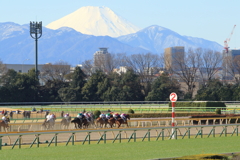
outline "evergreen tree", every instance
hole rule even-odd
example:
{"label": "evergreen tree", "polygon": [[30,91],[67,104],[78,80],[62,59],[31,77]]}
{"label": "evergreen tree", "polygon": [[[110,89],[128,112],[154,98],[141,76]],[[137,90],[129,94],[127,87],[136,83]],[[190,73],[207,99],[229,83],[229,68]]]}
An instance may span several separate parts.
{"label": "evergreen tree", "polygon": [[228,99],[229,97],[232,93],[232,91],[231,91],[225,95],[224,95],[226,91],[230,89],[231,90],[230,86],[224,86],[222,82],[221,83],[218,79],[215,79],[208,81],[208,83],[200,88],[198,91],[196,97],[195,95],[195,100],[210,101],[219,101],[224,99]]}
{"label": "evergreen tree", "polygon": [[144,99],[147,101],[165,101],[169,100],[169,96],[171,92],[174,92],[180,95],[182,94],[180,90],[180,87],[177,81],[173,80],[172,80],[165,74],[164,74],[160,76],[152,83],[152,89],[148,94],[148,96]]}
{"label": "evergreen tree", "polygon": [[85,84],[82,90],[83,100],[86,101],[102,101],[101,97],[100,93],[103,93],[101,90],[101,92],[99,91],[99,87],[102,86],[100,83],[103,83],[106,77],[103,72],[98,70],[99,71],[95,71],[97,72],[93,74],[92,75],[89,80]]}
{"label": "evergreen tree", "polygon": [[83,71],[82,71],[80,67],[77,66],[74,71],[71,77],[71,81],[69,86],[64,88],[59,89],[58,91],[59,97],[60,97],[62,101],[67,102],[80,101],[82,100],[82,96],[81,92],[83,87],[86,82],[85,77],[86,79],[86,76]]}

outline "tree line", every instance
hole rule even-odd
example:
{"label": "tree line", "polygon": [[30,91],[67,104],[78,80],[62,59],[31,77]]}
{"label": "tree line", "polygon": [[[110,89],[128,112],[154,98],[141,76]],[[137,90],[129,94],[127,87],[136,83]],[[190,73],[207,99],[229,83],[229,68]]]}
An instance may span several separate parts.
{"label": "tree line", "polygon": [[[0,71],[1,75],[0,82],[0,102],[69,102],[92,101],[168,101],[170,92],[176,92],[182,100],[236,101],[240,100],[239,96],[240,86],[236,77],[233,77],[234,83],[228,83],[218,76],[219,70],[222,66],[224,59],[220,53],[209,50],[199,49],[191,49],[184,53],[183,57],[173,57],[175,65],[171,65],[166,68],[169,59],[164,55],[158,55],[149,53],[145,54],[136,54],[128,56],[124,54],[111,54],[104,62],[98,61],[105,69],[92,70],[94,65],[92,60],[85,60],[82,67],[76,67],[72,73],[69,73],[68,63],[64,62],[60,62],[53,64],[48,64],[44,65],[38,77],[43,81],[43,85],[35,75],[35,70],[31,69],[28,73],[19,73],[11,69],[7,70],[1,60],[0,63]],[[113,71],[121,66],[127,68],[126,72],[115,72]],[[193,98],[193,92],[196,87],[196,82],[200,82],[200,87],[195,96]],[[237,68],[230,72],[231,67],[228,66],[229,74],[237,73]],[[184,92],[181,88],[181,82],[187,86]],[[236,68],[238,60],[234,59],[235,65],[232,67]]]}

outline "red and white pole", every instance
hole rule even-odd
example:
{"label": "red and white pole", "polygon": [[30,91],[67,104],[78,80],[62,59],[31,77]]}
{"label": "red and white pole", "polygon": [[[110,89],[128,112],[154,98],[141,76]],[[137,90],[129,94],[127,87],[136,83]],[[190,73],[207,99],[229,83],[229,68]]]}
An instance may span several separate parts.
{"label": "red and white pole", "polygon": [[[175,102],[172,102],[172,127],[176,126],[175,125]],[[175,130],[176,129],[172,128],[172,138],[173,140],[174,136],[173,134]]]}
{"label": "red and white pole", "polygon": [[172,127],[176,126],[175,125],[175,102],[172,102]]}
{"label": "red and white pole", "polygon": [[177,100],[177,94],[173,92],[171,93],[169,98],[172,103],[172,135],[173,135],[172,138],[174,138],[173,132],[174,134],[175,129],[173,128],[175,125],[175,103]]}

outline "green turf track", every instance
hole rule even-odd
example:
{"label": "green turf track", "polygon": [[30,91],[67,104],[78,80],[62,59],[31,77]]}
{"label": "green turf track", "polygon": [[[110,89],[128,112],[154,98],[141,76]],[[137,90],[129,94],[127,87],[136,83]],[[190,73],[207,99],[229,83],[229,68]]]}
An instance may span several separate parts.
{"label": "green turf track", "polygon": [[202,154],[213,153],[211,154],[224,153],[233,153],[240,152],[240,137],[235,136],[231,137],[224,137],[189,139],[168,140],[162,141],[141,142],[119,143],[114,143],[82,145],[49,147],[49,148],[44,147],[36,148],[26,148],[18,149],[16,148],[12,150],[6,148],[0,151],[0,155],[1,159],[8,160],[70,160],[74,159],[89,160],[119,160],[143,160],[161,158],[173,157],[177,157],[189,155]]}

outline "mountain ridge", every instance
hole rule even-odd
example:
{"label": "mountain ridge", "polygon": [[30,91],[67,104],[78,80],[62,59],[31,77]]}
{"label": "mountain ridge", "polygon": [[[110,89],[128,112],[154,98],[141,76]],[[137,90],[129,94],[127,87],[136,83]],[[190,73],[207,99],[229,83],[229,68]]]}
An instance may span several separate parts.
{"label": "mountain ridge", "polygon": [[211,41],[203,39],[204,38],[199,38],[187,36],[182,36],[176,32],[173,31],[163,27],[157,25],[153,25],[138,31],[138,32],[127,35],[121,36],[117,38],[120,42],[131,45],[131,46],[138,47],[150,50],[154,53],[163,53],[165,48],[176,46],[184,46],[186,50],[187,49],[192,48],[203,48],[210,49],[218,51],[221,51],[223,47],[216,42]]}
{"label": "mountain ridge", "polygon": [[[143,49],[137,47],[133,47],[126,44],[120,42],[116,39],[108,36],[100,36],[86,35],[76,31],[70,28],[64,27],[57,30],[53,30],[43,27],[43,33],[42,37],[38,41],[38,54],[39,64],[49,63],[53,63],[58,61],[63,60],[73,65],[79,64],[79,60],[80,61],[88,60],[93,58],[93,54],[97,51],[99,47],[108,47],[110,53],[124,53],[128,54],[135,53],[143,53],[150,52]],[[0,23],[0,28],[8,28],[0,30],[0,56],[1,60],[5,63],[14,64],[21,64],[26,57],[29,59],[28,63],[34,64],[35,54],[35,41],[30,37],[29,32],[29,28],[26,27],[26,25],[20,25],[15,23],[9,22],[11,23]]]}
{"label": "mountain ridge", "polygon": [[[209,41],[202,38],[183,36],[166,28],[155,25],[153,25],[132,34],[115,38],[108,36],[96,36],[83,34],[71,28],[65,27],[55,30],[49,29],[43,26],[43,35],[38,41],[39,64],[44,63],[53,63],[57,61],[62,60],[74,65],[85,60],[93,59],[93,54],[97,51],[99,47],[105,47],[109,48],[109,53],[126,53],[127,55],[150,52],[154,54],[162,54],[165,48],[175,46],[182,46],[186,47],[186,51],[190,47],[199,47],[206,48],[218,51],[222,51],[222,46],[215,42]],[[25,58],[31,59],[30,63],[35,64],[35,41],[29,36],[29,27],[26,25],[21,25],[11,22],[6,22],[4,23],[0,23],[0,56],[4,63],[16,64],[17,63],[21,64]]]}

